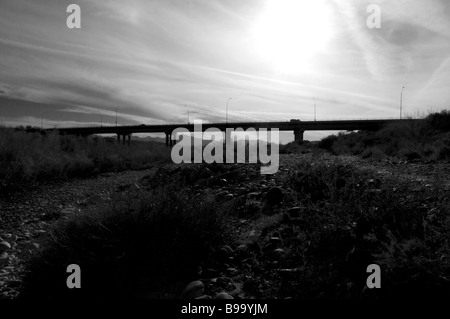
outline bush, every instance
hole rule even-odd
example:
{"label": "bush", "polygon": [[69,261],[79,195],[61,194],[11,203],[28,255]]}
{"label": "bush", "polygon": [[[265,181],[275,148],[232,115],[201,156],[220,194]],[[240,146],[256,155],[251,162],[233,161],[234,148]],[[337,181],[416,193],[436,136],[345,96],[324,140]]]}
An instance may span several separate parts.
{"label": "bush", "polygon": [[[27,274],[24,279],[24,288],[21,298],[79,298],[83,299],[134,298],[178,298],[180,291],[172,291],[172,295],[168,296],[170,286],[180,281],[184,284],[196,276],[200,265],[212,252],[212,248],[222,244],[228,232],[225,220],[226,216],[217,206],[213,198],[193,200],[186,191],[180,188],[180,181],[172,181],[172,183],[142,195],[139,200],[130,201],[130,197],[134,197],[136,193],[124,194],[122,198],[112,204],[106,209],[88,212],[70,217],[65,221],[59,221],[43,245],[44,248],[27,262]],[[66,267],[70,264],[78,264],[82,272],[82,289],[66,289]]]}
{"label": "bush", "polygon": [[420,121],[410,120],[407,119],[401,122],[388,124],[379,130],[375,132],[360,131],[347,134],[339,133],[337,136],[333,135],[326,137],[319,142],[318,146],[335,154],[344,155],[344,154],[357,155],[366,158],[375,158],[380,159],[385,156],[401,158],[409,160],[420,159],[435,160],[448,158],[446,145],[450,146],[441,136],[447,136],[445,132],[450,131],[450,111],[445,110],[438,113],[430,114]]}
{"label": "bush", "polygon": [[318,144],[319,147],[326,150],[331,151],[332,148],[335,142],[337,141],[338,137],[335,135],[330,135],[320,140],[320,141]]}
{"label": "bush", "polygon": [[133,141],[131,146],[125,146],[113,143],[108,143],[101,137],[78,138],[74,136],[61,136],[54,133],[41,134],[41,132],[33,130],[27,131],[23,128],[10,129],[2,127],[0,131],[0,164],[2,168],[0,172],[0,190],[7,191],[12,185],[20,185],[54,179],[61,179],[77,177],[87,177],[99,172],[119,171],[129,169],[140,169],[148,167],[154,162],[170,160],[170,149],[161,143]]}

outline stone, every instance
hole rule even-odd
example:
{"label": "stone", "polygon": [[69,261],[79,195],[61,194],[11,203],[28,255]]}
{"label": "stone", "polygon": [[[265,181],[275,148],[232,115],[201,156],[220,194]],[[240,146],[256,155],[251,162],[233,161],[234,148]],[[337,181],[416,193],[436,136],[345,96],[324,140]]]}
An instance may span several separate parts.
{"label": "stone", "polygon": [[77,209],[75,207],[69,206],[61,210],[60,215],[66,217],[73,214],[77,212]]}
{"label": "stone", "polygon": [[217,277],[218,276],[218,272],[215,270],[211,268],[207,268],[207,269],[203,271],[203,276],[209,278]]}
{"label": "stone", "polygon": [[270,238],[270,243],[274,244],[275,245],[279,245],[283,242],[282,241],[279,237],[274,237],[276,236]]}
{"label": "stone", "polygon": [[6,241],[2,241],[1,243],[0,241],[0,253],[2,253],[11,249],[11,245],[7,242]]}
{"label": "stone", "polygon": [[235,299],[232,296],[227,293],[223,292],[216,294],[215,299]]}
{"label": "stone", "polygon": [[233,276],[237,275],[239,272],[239,270],[235,268],[230,268],[232,267],[228,268],[227,269],[226,271],[228,275]]}
{"label": "stone", "polygon": [[194,299],[212,299],[212,297],[208,295],[203,295],[201,296]]}
{"label": "stone", "polygon": [[338,179],[337,177],[336,183],[335,185],[337,186],[335,187],[339,189],[345,187],[346,183],[346,180],[344,178],[340,177]]}
{"label": "stone", "polygon": [[255,242],[250,243],[248,247],[249,251],[254,253],[258,255],[260,255],[262,252],[262,250],[258,242],[255,241]]}
{"label": "stone", "polygon": [[291,218],[296,218],[300,217],[301,213],[302,212],[304,208],[302,207],[297,206],[295,207],[289,208],[285,213]]}
{"label": "stone", "polygon": [[202,281],[193,281],[186,286],[182,294],[182,298],[187,299],[194,299],[196,298],[204,295],[204,289],[205,287]]}
{"label": "stone", "polygon": [[283,192],[280,187],[272,187],[266,194],[265,199],[267,204],[271,206],[277,205],[281,203],[284,197]]}
{"label": "stone", "polygon": [[233,249],[228,245],[226,245],[222,247],[217,251],[218,256],[222,259],[226,259],[231,256],[232,256],[233,252]]}
{"label": "stone", "polygon": [[7,253],[6,252],[2,252],[0,255],[0,267],[4,267],[4,266],[8,265],[9,261],[9,257]]}
{"label": "stone", "polygon": [[261,197],[261,193],[259,192],[250,192],[252,193],[248,193],[247,196],[246,194],[247,198],[252,199],[259,199]]}
{"label": "stone", "polygon": [[247,256],[248,256],[248,247],[245,245],[239,245],[235,250],[235,252],[234,252],[237,258],[242,259]]}
{"label": "stone", "polygon": [[10,287],[15,288],[13,287],[18,287],[23,283],[19,280],[10,280],[5,283]]}
{"label": "stone", "polygon": [[299,278],[299,276],[303,270],[303,268],[294,268],[290,269],[279,269],[278,272],[280,276],[282,279],[293,280]]}
{"label": "stone", "polygon": [[9,295],[5,292],[1,293],[0,294],[0,300],[3,300],[10,299]]}
{"label": "stone", "polygon": [[217,285],[218,285],[223,288],[224,288],[230,284],[234,284],[233,280],[231,278],[227,277],[218,277],[216,280]]}
{"label": "stone", "polygon": [[230,200],[234,198],[234,195],[232,194],[227,194],[225,197],[226,200]]}

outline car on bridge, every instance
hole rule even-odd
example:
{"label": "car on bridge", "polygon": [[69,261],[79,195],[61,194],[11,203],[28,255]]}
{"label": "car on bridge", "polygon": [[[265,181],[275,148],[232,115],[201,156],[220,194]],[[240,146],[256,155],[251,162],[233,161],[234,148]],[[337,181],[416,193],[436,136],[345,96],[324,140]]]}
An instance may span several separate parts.
{"label": "car on bridge", "polygon": [[299,119],[291,119],[290,122],[301,122],[301,120]]}

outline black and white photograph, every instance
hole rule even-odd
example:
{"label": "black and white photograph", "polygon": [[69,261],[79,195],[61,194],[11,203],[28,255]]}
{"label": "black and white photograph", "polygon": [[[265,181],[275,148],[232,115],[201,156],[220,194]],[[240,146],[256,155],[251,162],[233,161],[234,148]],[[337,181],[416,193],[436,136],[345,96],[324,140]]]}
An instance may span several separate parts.
{"label": "black and white photograph", "polygon": [[313,301],[348,301],[379,302],[448,300],[450,293],[450,1],[443,0],[0,0],[0,297],[2,304],[40,300],[74,302],[102,300],[143,301],[177,301],[165,304],[174,316],[194,315],[202,317],[232,316],[275,317],[283,305],[296,309]]}

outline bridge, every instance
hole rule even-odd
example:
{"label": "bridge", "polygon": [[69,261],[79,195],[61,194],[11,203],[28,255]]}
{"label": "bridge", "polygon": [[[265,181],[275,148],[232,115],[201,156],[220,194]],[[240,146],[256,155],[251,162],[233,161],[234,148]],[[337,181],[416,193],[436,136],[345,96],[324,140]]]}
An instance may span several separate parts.
{"label": "bridge", "polygon": [[[419,121],[421,120],[403,119],[377,119],[353,120],[301,121],[297,119],[293,119],[289,121],[282,121],[254,122],[202,123],[202,132],[209,128],[216,128],[224,132],[227,128],[234,129],[241,128],[245,130],[252,128],[256,130],[264,128],[268,130],[273,129],[277,129],[280,131],[294,131],[294,141],[302,141],[304,132],[309,131],[345,130],[347,131],[360,130],[375,131],[388,124],[397,123],[408,121]],[[178,128],[183,128],[194,133],[194,124],[185,124],[169,124],[120,126],[73,127],[56,129],[61,134],[72,134],[82,136],[86,136],[94,134],[116,134],[119,143],[122,137],[124,145],[127,137],[129,145],[132,133],[165,133],[166,137],[166,145],[171,146],[175,142],[172,138],[172,132]],[[47,131],[54,131],[55,129],[48,129]]]}

